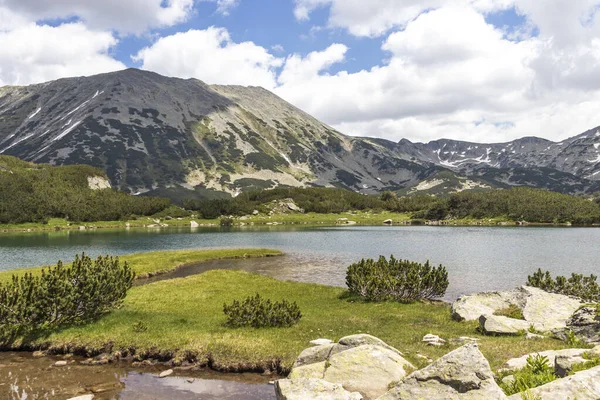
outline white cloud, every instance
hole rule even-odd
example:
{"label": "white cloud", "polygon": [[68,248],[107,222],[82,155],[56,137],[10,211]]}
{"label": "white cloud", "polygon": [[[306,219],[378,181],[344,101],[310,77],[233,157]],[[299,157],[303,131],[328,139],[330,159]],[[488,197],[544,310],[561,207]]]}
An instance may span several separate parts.
{"label": "white cloud", "polygon": [[229,15],[231,9],[232,9],[238,6],[241,0],[216,0],[217,4],[217,12],[218,12],[224,15]]}
{"label": "white cloud", "polygon": [[303,58],[299,55],[295,54],[288,57],[285,63],[285,67],[280,74],[278,79],[279,83],[284,84],[296,83],[300,84],[318,74],[332,65],[343,61],[345,55],[348,49],[344,44],[333,44],[322,52],[312,52]]}
{"label": "white cloud", "polygon": [[142,68],[154,71],[165,75],[183,77],[194,77],[212,84],[233,84],[262,86],[266,88],[272,88],[276,86],[276,78],[275,69],[282,65],[282,60],[270,54],[266,49],[251,42],[234,43],[226,29],[212,27],[205,30],[192,30],[161,38],[151,46],[143,49],[134,57],[135,61],[142,62]]}
{"label": "white cloud", "polygon": [[41,26],[31,23],[19,27],[10,31],[0,32],[0,85],[11,84],[22,85],[47,81],[69,76],[88,75],[117,70],[125,68],[123,64],[113,59],[109,54],[110,49],[116,45],[117,41],[110,32],[93,32],[80,23],[63,24],[57,27]]}
{"label": "white cloud", "polygon": [[[281,84],[277,91],[281,96],[348,134],[384,137],[396,140],[406,137],[413,140],[429,140],[445,137],[464,140],[501,141],[532,135],[561,139],[598,125],[595,108],[600,107],[600,40],[590,38],[597,26],[595,22],[575,29],[577,40],[568,48],[557,44],[562,40],[538,27],[541,35],[516,42],[508,39],[505,33],[486,23],[482,10],[505,7],[505,3],[470,3],[465,6],[447,6],[421,13],[406,24],[403,30],[390,33],[382,47],[391,54],[388,63],[355,73],[342,71],[330,76],[313,69],[303,69],[298,73],[301,79],[290,76],[280,80]],[[570,18],[562,21],[562,25],[577,24],[585,14],[590,15],[587,4],[582,4],[576,12],[564,13]],[[354,1],[336,3],[352,9]],[[332,3],[332,16],[336,5],[335,0],[311,3]],[[283,72],[293,76],[293,70],[286,67]],[[311,64],[309,56],[300,62]],[[371,7],[363,11],[370,13]]]}
{"label": "white cloud", "polygon": [[[32,22],[51,19],[61,19],[73,17],[81,19],[90,29],[97,30],[113,29],[123,33],[132,33],[139,34],[151,28],[167,27],[185,21],[193,10],[194,0],[106,0],[96,1],[88,0],[84,1],[78,0],[0,0],[0,8],[6,8]],[[220,0],[223,6],[232,1]]]}
{"label": "white cloud", "polygon": [[302,20],[308,20],[312,11],[321,7],[329,7],[329,27],[346,29],[352,34],[358,36],[381,36],[394,27],[402,27],[419,16],[423,12],[445,6],[465,6],[470,5],[479,10],[490,11],[507,8],[514,0],[378,0],[370,0],[366,2],[362,0],[295,0],[295,8],[294,12],[297,19]]}

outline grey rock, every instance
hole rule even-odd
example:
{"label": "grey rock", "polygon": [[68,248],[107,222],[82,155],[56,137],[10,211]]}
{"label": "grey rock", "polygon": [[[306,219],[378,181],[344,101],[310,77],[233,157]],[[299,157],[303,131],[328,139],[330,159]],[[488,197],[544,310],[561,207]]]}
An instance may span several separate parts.
{"label": "grey rock", "polygon": [[428,334],[423,337],[422,342],[426,343],[427,345],[434,346],[438,346],[436,347],[442,346],[446,344],[446,340],[443,339],[436,335],[430,334]]}
{"label": "grey rock", "polygon": [[551,367],[554,366],[555,360],[558,357],[564,357],[575,360],[582,360],[584,353],[588,352],[588,349],[565,349],[561,350],[551,350],[528,354],[521,357],[511,359],[506,362],[503,366],[501,370],[504,371],[513,371],[518,370],[523,368],[527,365],[527,361],[528,357],[538,355],[544,356],[548,358]]}
{"label": "grey rock", "polygon": [[532,324],[527,321],[510,318],[502,316],[488,315],[483,315],[479,318],[480,326],[485,334],[492,335],[518,335],[529,329]]}
{"label": "grey rock", "polygon": [[496,383],[489,364],[476,344],[472,343],[459,348],[449,353],[422,370],[416,371],[378,400],[415,400],[419,399],[436,400],[452,400],[456,399],[485,400],[506,399],[505,395]]}
{"label": "grey rock", "polygon": [[92,394],[86,394],[88,395],[83,395],[75,397],[70,398],[67,400],[92,400],[94,399],[94,395]]}
{"label": "grey rock", "polygon": [[[544,400],[598,400],[600,397],[600,367],[596,367],[589,370],[578,372],[572,375],[529,390],[531,398],[538,397]],[[507,398],[511,400],[522,400],[520,392]]]}
{"label": "grey rock", "polygon": [[582,357],[557,356],[555,358],[554,369],[555,375],[561,378],[565,377],[571,373],[574,365],[586,362],[586,360]]}
{"label": "grey rock", "polygon": [[65,366],[68,364],[67,361],[58,361],[54,363],[54,366],[60,367]]}
{"label": "grey rock", "polygon": [[332,383],[319,379],[285,379],[275,382],[275,389],[277,400],[360,400],[364,398],[358,393],[352,393],[344,389],[340,384]]}
{"label": "grey rock", "polygon": [[190,227],[192,228],[196,228],[200,226],[199,225],[196,221],[191,221],[190,223]]}
{"label": "grey rock", "polygon": [[331,352],[335,345],[333,344],[327,344],[323,345],[317,346],[307,348],[298,356],[293,366],[294,368],[309,364],[326,361],[330,357]]}
{"label": "grey rock", "polygon": [[[572,331],[577,337],[585,343],[595,345],[600,343],[600,317],[598,316],[594,307],[583,307],[575,312],[568,322],[567,325],[567,329]],[[563,331],[562,336],[567,336]]]}
{"label": "grey rock", "polygon": [[504,292],[484,292],[459,298],[452,306],[453,319],[470,321],[479,319],[481,315],[492,315],[499,310],[515,305],[523,310],[524,319],[541,331],[551,331],[557,329],[564,328],[574,312],[580,308],[582,304],[580,300],[564,295],[549,293],[533,287],[524,286],[520,288]]}
{"label": "grey rock", "polygon": [[165,378],[173,374],[175,372],[171,369],[163,371],[159,374],[159,378]]}
{"label": "grey rock", "polygon": [[398,355],[403,356],[401,352],[386,343],[380,339],[374,336],[367,334],[355,334],[357,335],[352,335],[341,338],[338,342],[339,345],[344,346],[348,348],[360,346],[369,344],[384,347],[392,351],[397,353]]}
{"label": "grey rock", "polygon": [[331,356],[324,374],[324,380],[341,384],[347,390],[361,393],[368,399],[375,399],[388,391],[390,385],[400,381],[407,375],[406,368],[414,369],[414,366],[398,354],[380,346],[374,345],[361,345]]}
{"label": "grey rock", "polygon": [[320,339],[317,339],[310,341],[310,344],[312,344],[316,346],[324,345],[328,344],[332,344],[333,342],[332,340],[323,338],[318,338]]}
{"label": "grey rock", "polygon": [[387,225],[391,225],[393,224],[393,220],[392,219],[388,219],[384,221],[383,220],[383,224]]}
{"label": "grey rock", "polygon": [[527,332],[526,335],[526,339],[529,340],[541,340],[546,338],[545,336],[529,332]]}

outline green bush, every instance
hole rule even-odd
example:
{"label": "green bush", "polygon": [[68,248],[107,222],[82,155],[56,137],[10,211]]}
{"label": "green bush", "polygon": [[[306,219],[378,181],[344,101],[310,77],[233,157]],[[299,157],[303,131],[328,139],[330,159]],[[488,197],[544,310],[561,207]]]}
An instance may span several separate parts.
{"label": "green bush", "polygon": [[234,300],[231,305],[225,304],[223,310],[227,318],[226,325],[230,327],[246,327],[248,326],[256,328],[267,327],[288,327],[297,323],[302,316],[300,309],[296,303],[291,303],[286,300],[279,302],[273,302],[268,299],[263,299],[258,293],[256,296],[247,298],[243,301]]}
{"label": "green bush", "polygon": [[548,357],[537,355],[528,357],[526,367],[514,373],[514,381],[506,383],[501,383],[500,386],[507,395],[511,395],[527,391],[553,381],[557,379],[557,378],[549,364]]}
{"label": "green bush", "polygon": [[527,285],[541,289],[545,291],[555,293],[578,297],[585,301],[596,302],[600,302],[600,287],[597,282],[597,278],[594,274],[587,277],[580,274],[574,274],[568,279],[562,276],[553,279],[549,271],[543,272],[540,268],[534,274],[528,277]]}
{"label": "green bush", "polygon": [[134,273],[127,263],[121,264],[118,258],[107,257],[98,257],[95,261],[83,253],[81,257],[77,256],[71,266],[66,267],[60,260],[56,266],[42,271],[40,277],[27,274],[21,277],[13,276],[12,281],[0,286],[0,343],[7,343],[18,337],[39,330],[51,329],[61,326],[76,324],[84,324],[92,321],[120,306],[132,284],[134,277]]}
{"label": "green bush", "polygon": [[368,301],[383,301],[392,300],[402,302],[406,302],[424,299],[431,299],[443,297],[449,284],[447,271],[442,265],[433,268],[428,261],[424,264],[417,263],[406,260],[397,260],[392,255],[388,261],[383,255],[376,261],[372,259],[362,260],[347,267],[346,283],[350,293],[357,295]]}

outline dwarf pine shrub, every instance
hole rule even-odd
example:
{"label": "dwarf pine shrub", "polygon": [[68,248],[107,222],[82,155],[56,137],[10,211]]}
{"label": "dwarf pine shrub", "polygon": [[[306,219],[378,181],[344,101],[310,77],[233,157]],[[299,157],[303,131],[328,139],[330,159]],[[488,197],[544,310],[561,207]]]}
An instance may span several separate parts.
{"label": "dwarf pine shrub", "polygon": [[256,328],[267,327],[288,327],[297,323],[302,316],[300,309],[296,303],[291,303],[286,300],[279,302],[272,302],[271,300],[262,298],[259,294],[247,298],[241,302],[235,299],[231,305],[225,304],[223,310],[227,318],[226,325],[230,327],[246,327],[248,326]]}
{"label": "dwarf pine shrub", "polygon": [[92,321],[120,306],[132,284],[134,277],[134,273],[127,263],[121,264],[118,258],[107,256],[92,260],[88,255],[76,256],[72,265],[67,267],[60,260],[56,266],[42,271],[38,277],[28,273],[21,277],[13,276],[11,282],[0,285],[0,342],[5,344],[19,336],[25,335],[37,330],[50,329],[65,325],[84,324]]}
{"label": "dwarf pine shrub", "polygon": [[550,272],[539,270],[528,277],[527,285],[541,289],[548,292],[561,294],[578,297],[585,301],[596,302],[600,302],[600,286],[597,281],[597,277],[593,274],[588,277],[581,274],[577,274],[573,273],[570,278],[559,276],[553,279]]}
{"label": "dwarf pine shrub", "polygon": [[350,293],[357,295],[368,301],[374,302],[391,300],[402,302],[407,302],[425,299],[431,299],[443,297],[449,284],[446,268],[441,265],[433,268],[428,261],[424,264],[402,260],[398,260],[391,256],[389,260],[382,256],[376,261],[370,258],[348,266],[346,277],[346,283]]}

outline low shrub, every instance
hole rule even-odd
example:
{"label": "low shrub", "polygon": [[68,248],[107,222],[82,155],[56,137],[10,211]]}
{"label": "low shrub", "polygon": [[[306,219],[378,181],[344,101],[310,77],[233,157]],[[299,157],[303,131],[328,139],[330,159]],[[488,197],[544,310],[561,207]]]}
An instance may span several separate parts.
{"label": "low shrub", "polygon": [[549,271],[543,272],[540,268],[534,274],[528,277],[527,285],[541,289],[545,291],[555,293],[578,297],[585,301],[596,302],[600,302],[600,286],[597,281],[597,277],[593,274],[588,277],[581,274],[574,274],[568,279],[562,276],[559,276],[553,279]]}
{"label": "low shrub", "polygon": [[231,305],[224,304],[223,310],[227,318],[226,325],[230,327],[252,327],[256,328],[267,327],[289,327],[297,323],[302,317],[301,311],[296,303],[291,303],[286,300],[278,302],[272,302],[271,300],[262,298],[258,293],[256,296],[247,298],[243,301],[234,300]]}
{"label": "low shrub", "polygon": [[532,389],[553,381],[557,379],[549,363],[548,357],[543,356],[539,355],[533,355],[528,357],[526,367],[514,373],[514,380],[506,383],[501,383],[500,386],[503,390],[505,394],[509,396],[517,393],[526,392]]}
{"label": "low shrub", "polygon": [[81,257],[77,256],[71,266],[66,267],[60,260],[56,266],[42,271],[38,277],[28,273],[21,277],[13,276],[12,281],[6,284],[0,285],[0,343],[8,343],[17,337],[39,330],[50,329],[65,325],[84,324],[92,321],[120,306],[132,284],[134,277],[134,273],[127,263],[121,264],[118,259],[107,256],[93,260],[83,253]]}
{"label": "low shrub", "polygon": [[350,293],[361,297],[367,301],[385,301],[390,300],[402,302],[407,302],[425,299],[431,299],[443,297],[449,284],[447,271],[442,265],[433,268],[428,261],[424,264],[417,263],[406,260],[398,260],[391,256],[389,260],[382,256],[376,261],[372,259],[362,260],[347,267],[346,283]]}

